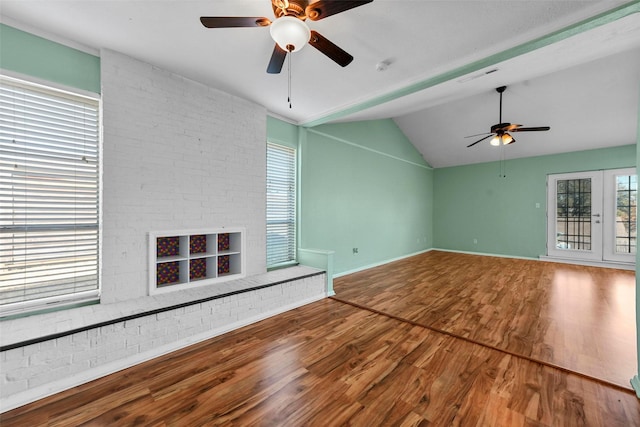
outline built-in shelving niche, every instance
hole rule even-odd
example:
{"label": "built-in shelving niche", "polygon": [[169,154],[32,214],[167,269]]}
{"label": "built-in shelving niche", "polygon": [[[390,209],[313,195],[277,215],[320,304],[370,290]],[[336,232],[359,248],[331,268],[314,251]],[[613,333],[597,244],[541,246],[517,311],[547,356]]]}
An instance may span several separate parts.
{"label": "built-in shelving niche", "polygon": [[150,262],[149,279],[149,291],[150,295],[198,286],[244,277],[245,272],[244,251],[244,228],[223,228],[219,229],[149,232],[149,256]]}

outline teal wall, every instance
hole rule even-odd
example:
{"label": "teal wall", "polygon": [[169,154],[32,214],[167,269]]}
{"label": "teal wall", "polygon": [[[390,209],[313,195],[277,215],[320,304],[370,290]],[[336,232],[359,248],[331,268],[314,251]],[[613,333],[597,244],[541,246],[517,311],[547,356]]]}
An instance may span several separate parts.
{"label": "teal wall", "polygon": [[[316,249],[334,251],[334,273],[338,274],[362,268],[429,249],[433,244],[432,219],[433,195],[433,171],[392,120],[383,120],[327,125],[309,129],[290,124],[268,116],[267,134],[270,141],[297,147],[299,160],[298,218],[299,222],[298,247],[305,249]],[[358,248],[358,254],[353,254],[353,248]]]}
{"label": "teal wall", "polygon": [[297,149],[298,148],[299,130],[298,126],[269,116],[267,116],[267,137],[269,141]]}
{"label": "teal wall", "polygon": [[[438,169],[434,170],[434,244],[436,248],[525,257],[537,257],[546,253],[546,174],[628,167],[635,167],[636,145],[618,147],[512,160],[506,160],[506,178],[499,177],[500,164],[496,162]],[[541,206],[536,208],[536,202]]]}
{"label": "teal wall", "polygon": [[6,70],[26,75],[95,93],[100,93],[100,61],[99,57],[50,41],[0,23],[0,68]]}
{"label": "teal wall", "polygon": [[[301,128],[300,149],[300,247],[310,249],[334,250],[334,273],[339,274],[415,253],[432,247],[433,171],[391,119],[374,121],[327,125],[309,129]],[[358,248],[358,254],[353,254],[353,248]]]}

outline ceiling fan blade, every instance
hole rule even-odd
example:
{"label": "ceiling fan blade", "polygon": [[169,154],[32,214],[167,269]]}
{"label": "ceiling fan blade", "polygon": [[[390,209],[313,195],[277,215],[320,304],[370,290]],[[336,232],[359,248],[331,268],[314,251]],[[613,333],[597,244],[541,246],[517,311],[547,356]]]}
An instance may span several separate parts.
{"label": "ceiling fan blade", "polygon": [[492,134],[490,134],[482,138],[467,146],[467,148],[469,148],[490,137],[494,135]]}
{"label": "ceiling fan blade", "polygon": [[354,57],[333,43],[317,32],[312,30],[309,44],[317,49],[342,67],[345,67],[353,61]]}
{"label": "ceiling fan blade", "polygon": [[545,126],[543,127],[522,127],[510,130],[512,131],[510,132],[519,132],[538,131],[546,131],[550,130],[550,127],[549,126]]}
{"label": "ceiling fan blade", "polygon": [[269,63],[267,69],[267,73],[272,74],[276,74],[280,73],[284,63],[287,53],[288,52],[279,47],[276,43]]}
{"label": "ceiling fan blade", "polygon": [[200,20],[203,26],[210,28],[224,28],[247,27],[263,27],[268,26],[272,23],[268,18],[262,17],[201,17]]}
{"label": "ceiling fan blade", "polygon": [[480,136],[490,134],[492,134],[492,132],[487,133],[485,132],[483,133],[477,134],[466,136],[463,138],[467,138]]}
{"label": "ceiling fan blade", "polygon": [[308,18],[313,21],[317,21],[325,18],[368,3],[370,3],[374,0],[362,0],[358,1],[344,0],[319,0],[307,6],[305,12]]}

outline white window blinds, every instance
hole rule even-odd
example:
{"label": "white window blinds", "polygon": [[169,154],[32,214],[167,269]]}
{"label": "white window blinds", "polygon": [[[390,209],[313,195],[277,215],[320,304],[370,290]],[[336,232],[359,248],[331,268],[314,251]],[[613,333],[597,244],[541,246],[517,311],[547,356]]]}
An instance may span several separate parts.
{"label": "white window blinds", "polygon": [[98,294],[98,227],[99,212],[98,205],[99,177],[98,173],[99,105],[97,100],[2,77],[0,81],[0,313],[4,314],[97,298]]}
{"label": "white window blinds", "polygon": [[266,209],[267,217],[267,267],[271,267],[276,265],[296,261],[296,226],[295,221],[296,213],[295,209],[296,205],[296,157],[294,149],[274,144],[268,142],[267,147],[267,205]]}

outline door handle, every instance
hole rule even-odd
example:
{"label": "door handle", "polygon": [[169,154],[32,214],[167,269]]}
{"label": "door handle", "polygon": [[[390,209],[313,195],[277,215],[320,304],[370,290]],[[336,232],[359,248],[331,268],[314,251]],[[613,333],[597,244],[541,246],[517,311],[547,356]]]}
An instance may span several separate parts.
{"label": "door handle", "polygon": [[600,214],[598,213],[591,215],[594,217],[600,217]]}

